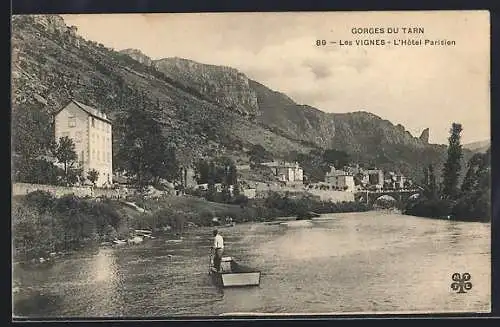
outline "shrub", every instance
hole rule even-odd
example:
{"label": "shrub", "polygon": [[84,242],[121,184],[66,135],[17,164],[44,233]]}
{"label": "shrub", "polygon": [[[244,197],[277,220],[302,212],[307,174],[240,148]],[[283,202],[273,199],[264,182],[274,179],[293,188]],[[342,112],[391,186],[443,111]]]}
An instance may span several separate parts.
{"label": "shrub", "polygon": [[48,192],[39,190],[32,192],[28,193],[24,199],[26,205],[35,207],[42,211],[48,210],[53,207],[55,198]]}
{"label": "shrub", "polygon": [[247,196],[240,194],[235,196],[232,202],[235,204],[244,206],[247,205],[249,200]]}
{"label": "shrub", "polygon": [[404,212],[405,214],[424,217],[430,217],[434,218],[445,217],[451,214],[453,203],[449,201],[445,200],[437,199],[422,199],[410,204],[409,204]]}
{"label": "shrub", "polygon": [[464,195],[457,200],[451,211],[452,216],[456,219],[462,220],[475,221],[491,221],[491,203],[490,196],[488,192],[483,192],[479,191],[470,194]]}
{"label": "shrub", "polygon": [[70,250],[78,248],[85,244],[91,243],[104,239],[112,239],[116,237],[116,230],[123,225],[122,219],[111,203],[78,198],[71,195],[65,196],[58,199],[45,192],[36,191],[28,194],[22,201],[14,203],[12,212],[14,251],[16,258],[25,260],[32,258],[43,257],[52,252]]}

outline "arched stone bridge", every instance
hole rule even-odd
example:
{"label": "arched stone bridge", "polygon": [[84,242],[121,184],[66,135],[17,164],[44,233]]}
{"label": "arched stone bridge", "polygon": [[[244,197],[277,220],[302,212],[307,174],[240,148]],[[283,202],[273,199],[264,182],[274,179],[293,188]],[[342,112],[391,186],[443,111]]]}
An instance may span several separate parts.
{"label": "arched stone bridge", "polygon": [[421,189],[401,189],[399,190],[392,190],[370,191],[362,190],[364,191],[358,191],[354,194],[356,201],[370,204],[374,204],[379,199],[383,196],[389,196],[395,200],[397,206],[401,206],[406,204],[410,198],[416,195],[421,196]]}

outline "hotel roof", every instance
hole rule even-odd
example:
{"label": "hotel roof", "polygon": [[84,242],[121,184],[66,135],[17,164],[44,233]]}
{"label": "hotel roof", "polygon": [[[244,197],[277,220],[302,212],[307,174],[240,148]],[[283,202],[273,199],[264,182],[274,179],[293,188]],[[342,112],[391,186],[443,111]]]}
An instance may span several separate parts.
{"label": "hotel roof", "polygon": [[73,103],[82,110],[91,116],[95,118],[106,122],[112,124],[111,120],[107,118],[106,114],[94,108],[79,102],[73,99],[70,102],[58,111],[57,110],[56,115],[58,114],[64,109],[72,102]]}

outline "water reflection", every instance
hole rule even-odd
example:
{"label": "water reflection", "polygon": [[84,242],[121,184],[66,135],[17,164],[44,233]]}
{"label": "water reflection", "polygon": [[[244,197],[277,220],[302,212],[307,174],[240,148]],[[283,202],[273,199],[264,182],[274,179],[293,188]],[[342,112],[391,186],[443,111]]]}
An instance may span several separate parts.
{"label": "water reflection", "polygon": [[89,275],[89,285],[96,294],[96,299],[90,308],[90,315],[95,316],[112,316],[119,313],[124,302],[124,298],[120,288],[122,284],[121,276],[117,262],[114,249],[105,248],[107,249],[100,249],[92,262],[92,269]]}
{"label": "water reflection", "polygon": [[100,249],[94,260],[94,280],[97,282],[112,282],[112,279],[116,273],[116,269],[114,263],[114,257],[112,256],[113,252],[111,249]]}
{"label": "water reflection", "polygon": [[451,221],[447,224],[446,224],[449,237],[449,240],[450,244],[457,244],[459,241],[459,237],[461,236],[460,229],[455,221]]}

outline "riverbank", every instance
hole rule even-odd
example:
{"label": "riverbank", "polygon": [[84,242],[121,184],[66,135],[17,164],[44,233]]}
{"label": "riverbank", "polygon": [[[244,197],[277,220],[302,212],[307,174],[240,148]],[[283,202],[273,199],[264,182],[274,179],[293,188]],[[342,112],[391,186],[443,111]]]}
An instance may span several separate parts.
{"label": "riverbank", "polygon": [[407,204],[402,213],[408,215],[428,218],[441,219],[470,222],[491,222],[491,207],[489,195],[485,192],[476,192],[461,197],[455,200],[435,199],[429,199],[425,198],[414,201]]}
{"label": "riverbank", "polygon": [[131,198],[126,201],[106,199],[102,200],[69,196],[57,198],[46,192],[36,191],[23,196],[17,196],[13,198],[12,214],[14,250],[14,260],[19,261],[30,261],[34,259],[44,261],[63,253],[102,244],[115,245],[119,246],[128,243],[140,243],[136,230],[147,230],[153,233],[165,232],[181,235],[186,228],[195,228],[199,226],[211,226],[214,217],[231,217],[235,223],[272,221],[278,217],[297,217],[311,211],[318,214],[344,212],[362,212],[372,209],[365,204],[350,202],[335,203],[318,201],[310,198],[292,198],[285,195],[271,194],[268,198],[248,200],[244,205],[211,202],[199,197],[189,196],[171,196],[153,199],[143,197]]}

